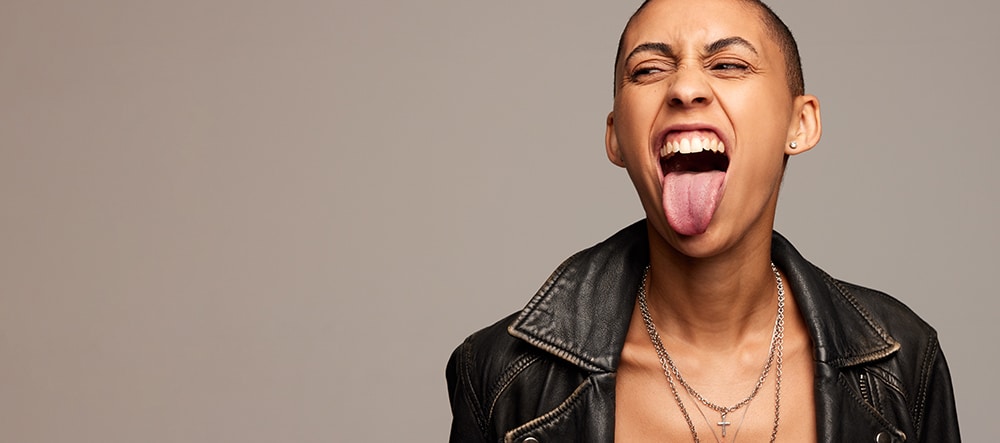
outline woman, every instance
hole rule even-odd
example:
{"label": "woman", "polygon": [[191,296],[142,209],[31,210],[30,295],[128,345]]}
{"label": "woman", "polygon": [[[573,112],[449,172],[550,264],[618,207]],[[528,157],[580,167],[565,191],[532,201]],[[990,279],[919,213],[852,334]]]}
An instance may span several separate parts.
{"label": "woman", "polygon": [[744,441],[751,442],[960,441],[949,373],[933,329],[896,300],[884,294],[833,279],[800,256],[787,240],[772,231],[780,184],[787,158],[815,147],[822,132],[818,98],[805,94],[796,44],[786,26],[764,4],[750,0],[655,0],[644,3],[628,22],[620,40],[615,69],[615,106],[607,118],[606,147],[611,162],[627,170],[648,218],[569,258],[557,269],[524,310],[470,336],[453,354],[447,371],[453,414],[452,441]]}

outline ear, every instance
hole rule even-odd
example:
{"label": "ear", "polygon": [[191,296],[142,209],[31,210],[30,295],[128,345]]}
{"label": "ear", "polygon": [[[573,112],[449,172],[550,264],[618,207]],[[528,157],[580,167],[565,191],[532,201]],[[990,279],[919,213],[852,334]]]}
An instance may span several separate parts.
{"label": "ear", "polygon": [[[819,99],[812,95],[803,95],[795,98],[793,119],[789,127],[789,131],[784,152],[788,155],[795,155],[807,151],[815,146],[821,138],[822,130]],[[790,147],[793,141],[797,147]]]}
{"label": "ear", "polygon": [[605,141],[607,156],[612,163],[620,167],[625,167],[624,159],[615,133],[614,124],[614,113],[613,111],[608,114],[606,122],[606,130]]}

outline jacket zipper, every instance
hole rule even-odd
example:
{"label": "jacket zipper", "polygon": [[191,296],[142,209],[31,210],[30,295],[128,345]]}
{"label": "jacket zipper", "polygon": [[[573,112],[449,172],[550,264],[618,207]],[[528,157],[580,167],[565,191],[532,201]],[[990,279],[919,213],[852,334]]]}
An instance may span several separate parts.
{"label": "jacket zipper", "polygon": [[859,386],[861,394],[865,402],[873,406],[874,406],[874,402],[870,390],[870,383],[868,379],[868,373],[863,371],[859,375]]}

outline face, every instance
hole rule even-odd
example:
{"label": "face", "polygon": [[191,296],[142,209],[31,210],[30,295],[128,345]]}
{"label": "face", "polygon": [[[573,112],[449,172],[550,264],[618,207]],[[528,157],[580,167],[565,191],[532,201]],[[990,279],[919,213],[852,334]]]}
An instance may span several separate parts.
{"label": "face", "polygon": [[663,0],[650,3],[632,22],[624,35],[621,60],[616,68],[617,90],[613,110],[608,119],[606,144],[611,161],[626,168],[636,188],[652,228],[672,248],[690,257],[707,257],[720,254],[743,243],[769,239],[786,154],[797,154],[814,146],[820,135],[818,104],[814,96],[792,97],[786,78],[784,58],[753,7],[733,0]]}

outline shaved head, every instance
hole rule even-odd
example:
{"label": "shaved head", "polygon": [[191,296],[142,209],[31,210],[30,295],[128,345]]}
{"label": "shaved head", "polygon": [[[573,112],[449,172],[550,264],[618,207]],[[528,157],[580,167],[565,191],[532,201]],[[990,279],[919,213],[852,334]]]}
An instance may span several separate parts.
{"label": "shaved head", "polygon": [[[786,71],[786,77],[789,89],[793,97],[800,96],[805,93],[803,74],[797,44],[791,32],[785,23],[765,4],[758,0],[734,0],[755,9],[769,35],[781,51],[784,59]],[[615,60],[615,80],[614,91],[615,95],[620,86],[619,65],[621,61],[625,35],[637,16],[639,16],[646,6],[654,0],[645,0],[631,16],[620,37]]]}

